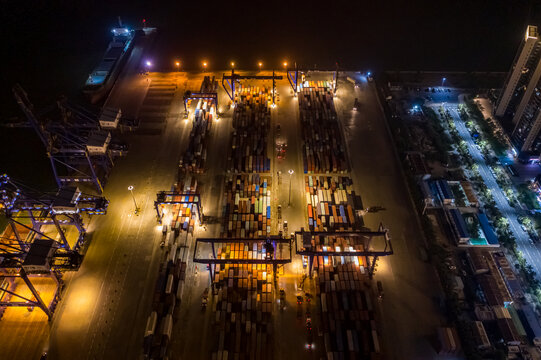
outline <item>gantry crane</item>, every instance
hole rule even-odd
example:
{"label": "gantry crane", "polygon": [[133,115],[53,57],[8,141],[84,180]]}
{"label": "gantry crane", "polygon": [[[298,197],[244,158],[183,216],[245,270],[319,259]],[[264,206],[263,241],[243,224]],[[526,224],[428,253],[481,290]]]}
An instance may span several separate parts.
{"label": "gantry crane", "polygon": [[[56,192],[50,193],[38,191],[11,179],[5,174],[0,176],[0,214],[7,218],[16,244],[21,251],[26,251],[33,240],[42,238],[57,241],[52,236],[45,234],[52,229],[44,230],[45,226],[52,226],[59,239],[60,247],[66,250],[78,250],[83,243],[86,230],[81,215],[85,213],[90,215],[97,214],[105,214],[109,203],[104,197],[84,194],[77,187],[64,187]],[[73,246],[69,245],[65,232],[66,226],[74,226],[78,232],[77,240]],[[29,234],[25,237],[21,233],[22,228]]]}
{"label": "gantry crane", "polygon": [[[81,262],[81,255],[73,251],[67,251],[61,248],[58,242],[50,239],[44,239],[34,240],[27,250],[21,249],[15,246],[6,238],[1,238],[0,243],[0,319],[7,307],[26,307],[30,312],[36,307],[41,309],[50,321],[59,299],[63,283],[61,270],[74,270],[78,268]],[[39,283],[33,283],[31,279],[37,279],[41,282],[47,278],[53,281],[54,287],[52,293],[41,293],[38,289]],[[43,291],[50,291],[50,286]]]}
{"label": "gantry crane", "polygon": [[[193,263],[199,263],[208,264],[210,272],[211,279],[213,279],[214,266],[217,264],[230,264],[234,265],[247,264],[269,264],[273,265],[273,271],[275,281],[278,266],[292,262],[291,253],[291,240],[278,236],[269,236],[258,238],[197,238],[194,246]],[[216,247],[220,248],[224,245],[232,243],[253,244],[260,244],[265,251],[266,257],[259,259],[254,257],[248,258],[218,258],[216,252]],[[211,244],[212,258],[207,257],[203,258],[197,257],[198,247],[206,243]],[[283,257],[280,251],[277,250],[277,245],[283,245],[285,244],[289,246],[288,256]]]}
{"label": "gantry crane", "polygon": [[231,70],[231,75],[227,75],[223,74],[222,79],[222,86],[229,97],[233,102],[235,94],[236,83],[241,81],[245,79],[268,80],[272,80],[272,97],[273,105],[275,104],[276,88],[276,80],[280,80],[284,77],[275,74],[274,69],[271,76],[267,75],[240,75],[235,73],[234,69]]}
{"label": "gantry crane", "polygon": [[[393,250],[391,240],[387,230],[381,223],[377,231],[363,230],[333,232],[299,231],[295,232],[295,241],[296,253],[299,255],[307,256],[309,261],[309,276],[312,277],[312,268],[315,257],[364,257],[368,266],[368,275],[370,279],[373,277],[378,257],[393,255]],[[355,250],[352,245],[350,248],[338,249],[333,248],[324,250],[314,249],[312,245],[314,238],[320,236],[346,238],[350,238],[350,244],[361,245],[363,250]],[[384,244],[383,249],[377,250],[373,249],[373,238],[382,238]]]}
{"label": "gantry crane", "polygon": [[103,187],[113,165],[113,160],[108,147],[111,140],[110,132],[100,129],[99,123],[93,114],[79,107],[69,104],[65,99],[59,100],[48,114],[57,119],[47,121],[37,114],[25,91],[17,83],[12,90],[16,100],[31,125],[44,145],[57,183],[59,188],[69,184],[91,183],[100,195],[103,191]]}

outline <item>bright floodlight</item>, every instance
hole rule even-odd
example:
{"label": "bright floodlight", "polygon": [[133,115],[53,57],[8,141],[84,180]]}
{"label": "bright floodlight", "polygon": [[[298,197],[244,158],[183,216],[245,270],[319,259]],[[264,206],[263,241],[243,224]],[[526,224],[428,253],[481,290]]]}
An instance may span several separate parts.
{"label": "bright floodlight", "polygon": [[151,61],[146,61],[146,65],[149,67],[153,65],[152,64]]}
{"label": "bright floodlight", "polygon": [[259,62],[258,65],[261,69],[262,66],[262,62]]}
{"label": "bright floodlight", "polygon": [[134,187],[130,185],[128,188],[129,191],[131,191],[135,188]]}
{"label": "bright floodlight", "polygon": [[295,172],[293,171],[295,170],[291,169],[287,171],[289,172],[288,173],[291,175]]}
{"label": "bright floodlight", "polygon": [[207,67],[207,63],[205,60],[203,63],[204,68],[205,67]]}
{"label": "bright floodlight", "polygon": [[231,62],[231,67],[234,67],[235,65],[235,63],[233,62]]}
{"label": "bright floodlight", "polygon": [[180,66],[180,62],[178,61],[176,61],[175,64],[177,67]]}
{"label": "bright floodlight", "polygon": [[444,82],[446,79],[444,76],[443,78]]}
{"label": "bright floodlight", "polygon": [[286,67],[287,67],[288,63],[287,62],[283,62],[283,66]]}

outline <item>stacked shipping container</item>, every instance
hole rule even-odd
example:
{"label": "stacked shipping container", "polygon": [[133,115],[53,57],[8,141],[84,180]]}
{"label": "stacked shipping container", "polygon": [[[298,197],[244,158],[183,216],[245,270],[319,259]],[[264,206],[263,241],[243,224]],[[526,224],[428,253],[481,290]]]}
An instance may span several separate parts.
{"label": "stacked shipping container", "polygon": [[337,231],[335,235],[315,235],[310,239],[311,251],[328,252],[329,256],[317,256],[314,265],[318,275],[316,283],[316,293],[319,297],[321,309],[324,346],[328,359],[380,359],[380,345],[371,302],[371,295],[364,283],[368,280],[365,274],[365,258],[358,256],[333,256],[333,252],[364,250],[364,242],[361,237],[341,236],[339,231],[350,231],[358,229],[363,221],[357,219],[354,212],[360,200],[353,190],[353,184],[351,178],[339,176],[305,176],[305,193],[309,226],[311,231]]}
{"label": "stacked shipping container", "polygon": [[199,99],[194,115],[193,126],[190,134],[188,146],[180,163],[180,168],[195,173],[203,173],[207,155],[207,150],[208,134],[211,129],[213,119],[215,115],[215,105],[211,101]]}
{"label": "stacked shipping container", "polygon": [[172,187],[172,192],[186,194],[182,196],[175,196],[173,200],[175,201],[179,201],[183,200],[189,203],[175,204],[172,207],[172,211],[171,230],[175,232],[177,237],[181,231],[186,231],[191,234],[193,234],[193,232],[197,214],[197,203],[199,200],[199,196],[197,195],[197,180],[192,175],[187,175],[184,179],[180,181]]}
{"label": "stacked shipping container", "polygon": [[258,173],[251,175],[235,175],[229,176],[226,182],[224,193],[223,222],[222,237],[251,238],[270,235],[271,217],[271,201],[270,178],[261,177]]}
{"label": "stacked shipping container", "polygon": [[327,83],[322,81],[310,82],[313,87],[302,87],[298,94],[299,101],[300,119],[302,127],[302,133],[304,142],[303,147],[303,164],[305,173],[345,173],[348,169],[346,151],[340,129],[331,91],[328,90]]}
{"label": "stacked shipping container", "polygon": [[[270,359],[272,349],[267,346],[269,340],[272,324],[270,320],[273,307],[273,292],[271,275],[272,271],[272,265],[217,265],[214,277],[214,284],[217,290],[214,295],[213,308],[218,336],[218,346],[216,351],[212,353],[212,359],[220,360],[224,359]],[[261,245],[245,243],[229,243],[218,250],[220,258],[264,258],[264,250],[262,251]]]}
{"label": "stacked shipping container", "polygon": [[[324,263],[325,265],[329,264],[329,257],[333,256],[332,252],[351,251],[364,251],[365,246],[361,237],[346,236],[314,235],[311,240],[311,251],[328,252],[329,256],[324,256]],[[352,263],[359,267],[359,270],[363,275],[365,272],[363,264],[364,261],[362,257],[358,256],[345,257],[344,261]]]}
{"label": "stacked shipping container", "polygon": [[307,176],[305,179],[305,194],[307,205],[307,212],[310,230],[316,231],[333,230],[352,230],[358,226],[355,214],[356,195],[353,189],[352,181],[349,177],[325,176]]}
{"label": "stacked shipping container", "polygon": [[161,265],[158,278],[156,282],[152,305],[152,312],[147,321],[144,338],[144,351],[146,355],[152,359],[161,359],[166,358],[167,348],[171,339],[172,333],[172,327],[178,315],[183,294],[184,286],[190,242],[187,237],[179,236],[175,236],[174,232],[171,231],[166,234],[167,241],[165,260]]}
{"label": "stacked shipping container", "polygon": [[[212,360],[239,359],[272,359],[272,349],[266,345],[270,342],[270,333],[272,326],[270,319],[273,307],[272,265],[225,264],[216,266],[213,282],[214,291],[213,308],[217,329],[218,346],[212,354]],[[224,191],[223,222],[222,231],[223,243],[214,243],[217,259],[265,259],[266,251],[262,241],[256,242],[227,242],[227,238],[258,238],[270,235],[271,213],[271,187],[270,180],[257,174],[233,175],[227,178]]]}
{"label": "stacked shipping container", "polygon": [[267,135],[270,129],[269,89],[262,87],[243,87],[239,84],[239,88],[235,95],[235,100],[236,106],[233,115],[233,125],[234,129],[232,137],[231,153],[228,158],[228,170],[236,173],[249,172],[256,172],[261,173],[270,171],[270,160],[267,155]]}
{"label": "stacked shipping container", "polygon": [[323,338],[327,359],[380,359],[380,344],[369,291],[363,284],[365,277],[362,262],[359,267],[353,263],[342,262],[337,264],[325,257],[319,257],[316,264],[318,271],[318,280],[316,284],[316,292],[320,298],[323,334]]}

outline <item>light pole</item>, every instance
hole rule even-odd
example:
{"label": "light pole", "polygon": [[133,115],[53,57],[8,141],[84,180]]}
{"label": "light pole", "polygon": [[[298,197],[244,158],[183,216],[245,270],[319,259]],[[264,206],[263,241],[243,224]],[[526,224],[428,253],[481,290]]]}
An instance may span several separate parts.
{"label": "light pole", "polygon": [[203,64],[203,66],[206,71],[207,65],[208,65],[206,61],[203,61],[202,66]]}
{"label": "light pole", "polygon": [[288,70],[287,69],[288,64],[287,61],[284,61],[283,63],[284,69]]}
{"label": "light pole", "polygon": [[288,206],[291,206],[291,189],[292,179],[292,175],[294,172],[293,168],[292,170],[291,168],[289,171],[288,169],[289,176],[290,174],[289,189],[289,195]]}
{"label": "light pole", "polygon": [[446,79],[444,76],[442,79],[442,86],[441,84],[442,88],[444,85],[444,81],[445,83]]}
{"label": "light pole", "polygon": [[180,61],[176,61],[175,64],[177,68],[177,71],[180,72],[180,65],[181,65]]}
{"label": "light pole", "polygon": [[147,60],[145,64],[146,64],[146,66],[147,74],[149,72],[151,67],[152,67],[152,62]]}
{"label": "light pole", "polygon": [[259,62],[258,64],[260,72],[261,71],[263,63],[262,65],[262,62]]}
{"label": "light pole", "polygon": [[135,207],[135,213],[137,214],[139,211],[139,209],[136,202],[133,192],[134,187],[131,184],[128,188],[128,189],[131,193],[134,203]]}
{"label": "light pole", "polygon": [[232,69],[234,69],[235,65],[235,62],[231,62],[231,64],[230,64]]}

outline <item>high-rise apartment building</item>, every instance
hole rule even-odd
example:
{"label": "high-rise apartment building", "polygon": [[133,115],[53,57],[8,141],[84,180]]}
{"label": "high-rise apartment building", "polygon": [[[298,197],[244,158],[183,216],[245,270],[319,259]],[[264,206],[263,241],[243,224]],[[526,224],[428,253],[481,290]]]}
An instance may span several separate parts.
{"label": "high-rise apartment building", "polygon": [[529,25],[526,30],[525,36],[521,44],[505,82],[495,108],[495,115],[506,120],[512,119],[513,129],[511,135],[511,140],[520,151],[541,151],[541,139],[539,135],[541,128],[541,85],[540,81],[541,75],[541,40],[536,26]]}

